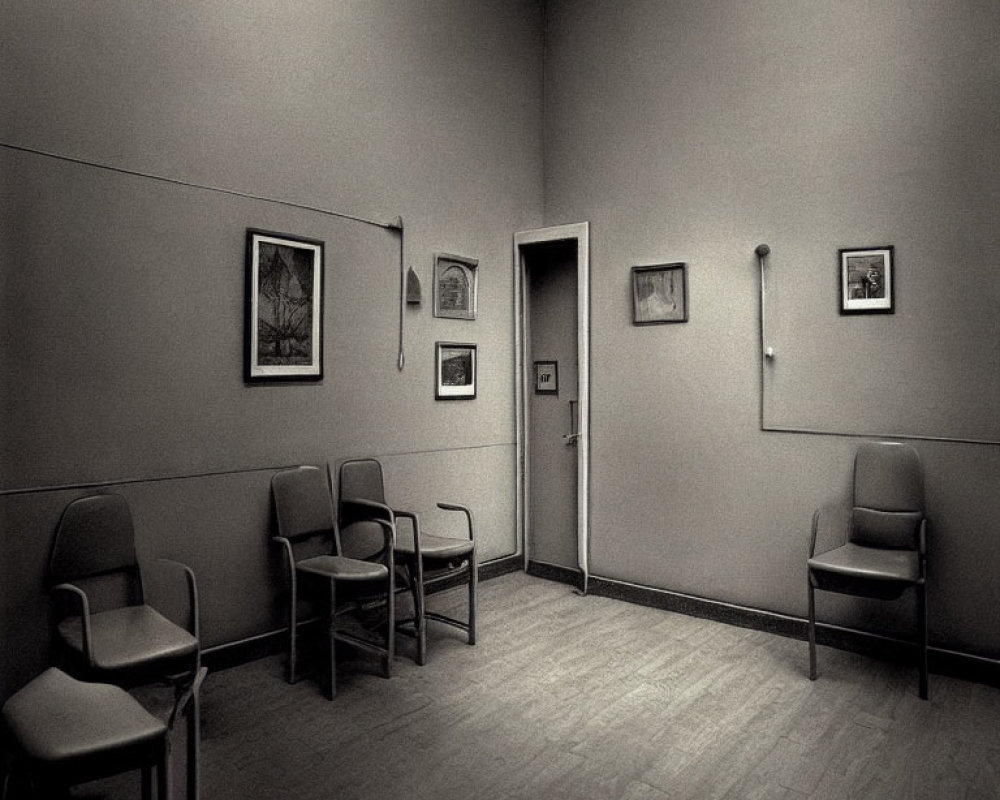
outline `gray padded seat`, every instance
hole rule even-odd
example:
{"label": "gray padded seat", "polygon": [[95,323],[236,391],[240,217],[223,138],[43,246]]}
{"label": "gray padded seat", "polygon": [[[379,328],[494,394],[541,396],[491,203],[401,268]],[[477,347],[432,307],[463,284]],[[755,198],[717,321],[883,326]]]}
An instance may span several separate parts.
{"label": "gray padded seat", "polygon": [[123,689],[112,685],[78,681],[56,668],[49,668],[12,696],[3,706],[2,719],[10,761],[4,796],[10,779],[23,775],[36,797],[49,798],[73,785],[137,769],[142,770],[142,797],[151,797],[152,770],[156,770],[158,798],[164,800],[169,796],[167,724],[149,713]]}

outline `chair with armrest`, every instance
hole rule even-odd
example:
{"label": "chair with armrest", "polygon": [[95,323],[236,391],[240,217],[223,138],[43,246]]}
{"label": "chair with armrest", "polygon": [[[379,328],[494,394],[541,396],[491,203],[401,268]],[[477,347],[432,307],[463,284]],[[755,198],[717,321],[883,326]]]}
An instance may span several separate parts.
{"label": "chair with armrest", "polygon": [[70,673],[85,680],[100,681],[128,688],[146,683],[165,682],[174,687],[175,697],[170,719],[170,728],[181,714],[187,715],[188,796],[195,799],[199,794],[200,688],[207,670],[201,665],[198,594],[194,574],[187,566],[164,558],[153,561],[165,577],[168,573],[185,586],[184,620],[178,622],[167,617],[148,602],[143,572],[136,555],[133,520],[125,497],[115,494],[96,494],[75,499],[66,506],[57,527],[48,568],[48,578],[55,603],[55,635],[61,660]]}
{"label": "chair with armrest", "polygon": [[[394,598],[395,565],[393,548],[395,532],[391,522],[379,521],[364,532],[364,541],[352,542],[352,557],[345,555],[344,544],[335,518],[332,498],[326,473],[317,467],[304,466],[275,473],[271,482],[278,532],[273,540],[280,545],[285,557],[290,591],[289,604],[289,641],[287,679],[290,684],[297,682],[298,636],[298,605],[303,588],[326,589],[319,599],[328,603],[328,698],[332,700],[336,694],[336,642],[341,641],[383,657],[385,677],[390,677],[394,649],[395,621]],[[384,601],[386,610],[386,631],[381,640],[374,640],[358,627],[353,630],[337,624],[337,615],[360,610],[363,603]],[[345,604],[339,593],[350,596]]]}
{"label": "chair with armrest", "polygon": [[[418,515],[414,512],[391,508],[385,500],[384,475],[381,463],[373,458],[345,460],[339,467],[338,496],[342,529],[373,519],[389,520],[396,528],[396,546],[397,562],[403,569],[413,597],[414,619],[401,621],[406,627],[400,629],[415,636],[417,644],[416,662],[422,666],[426,660],[426,619],[437,621],[465,630],[470,646],[476,643],[476,606],[478,571],[472,512],[466,505],[438,502],[437,508],[464,514],[468,534],[467,538],[443,537],[421,531]],[[467,621],[426,610],[425,591],[428,580],[463,577],[468,587],[468,608]],[[402,530],[397,523],[399,519],[407,520],[409,530]]]}
{"label": "chair with armrest", "polygon": [[[926,527],[922,466],[917,452],[910,445],[888,442],[866,442],[859,447],[855,458],[852,508],[825,506],[814,512],[808,562],[808,629],[811,679],[816,680],[815,589],[882,600],[898,600],[907,589],[913,586],[916,596],[917,634],[919,656],[919,694],[927,700],[928,692],[926,590]],[[823,546],[832,541],[836,546],[817,554],[817,543]]]}

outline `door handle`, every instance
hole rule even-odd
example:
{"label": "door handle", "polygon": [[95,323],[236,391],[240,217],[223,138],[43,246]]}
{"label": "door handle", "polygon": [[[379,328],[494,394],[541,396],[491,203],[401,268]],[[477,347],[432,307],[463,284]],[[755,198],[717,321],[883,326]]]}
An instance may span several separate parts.
{"label": "door handle", "polygon": [[576,408],[577,400],[569,400],[570,422],[570,433],[562,435],[563,442],[568,446],[576,445],[580,436],[577,425],[577,419]]}

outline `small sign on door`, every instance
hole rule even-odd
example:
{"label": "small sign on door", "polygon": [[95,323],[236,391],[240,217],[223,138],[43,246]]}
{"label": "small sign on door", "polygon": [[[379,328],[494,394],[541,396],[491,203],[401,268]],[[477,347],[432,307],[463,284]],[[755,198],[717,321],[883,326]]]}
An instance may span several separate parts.
{"label": "small sign on door", "polygon": [[534,361],[535,377],[535,394],[558,394],[558,366],[556,361]]}

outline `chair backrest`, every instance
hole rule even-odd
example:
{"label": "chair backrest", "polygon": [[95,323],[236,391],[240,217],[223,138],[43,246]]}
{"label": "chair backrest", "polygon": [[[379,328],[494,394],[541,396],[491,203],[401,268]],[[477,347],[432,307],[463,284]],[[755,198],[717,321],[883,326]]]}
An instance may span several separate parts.
{"label": "chair backrest", "polygon": [[339,474],[339,498],[360,499],[381,503],[385,503],[384,478],[381,463],[375,459],[368,458],[345,461],[340,465]]}
{"label": "chair backrest", "polygon": [[925,517],[923,471],[919,456],[911,446],[902,443],[880,442],[866,442],[860,446],[855,457],[854,492],[850,539],[853,543],[874,547],[918,549],[921,524]]}
{"label": "chair backrest", "polygon": [[275,473],[271,482],[279,535],[294,543],[316,538],[321,552],[329,552],[331,541],[336,554],[340,552],[339,538],[331,495],[325,472],[315,466],[304,466]]}
{"label": "chair backrest", "polygon": [[96,579],[102,579],[109,597],[113,594],[120,594],[126,603],[142,603],[142,587],[135,547],[133,520],[127,502],[123,496],[115,494],[99,494],[79,498],[70,502],[65,508],[57,526],[49,562],[48,577],[51,584],[66,582],[88,582],[96,584]]}
{"label": "chair backrest", "polygon": [[383,531],[377,524],[370,522],[371,512],[367,510],[344,508],[343,499],[365,500],[385,504],[384,480],[381,462],[372,458],[347,460],[340,465],[338,476],[339,517],[345,553],[354,557],[369,559],[380,556],[383,545]]}

